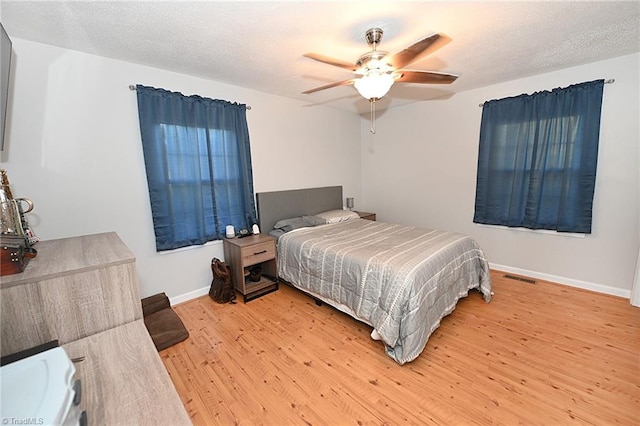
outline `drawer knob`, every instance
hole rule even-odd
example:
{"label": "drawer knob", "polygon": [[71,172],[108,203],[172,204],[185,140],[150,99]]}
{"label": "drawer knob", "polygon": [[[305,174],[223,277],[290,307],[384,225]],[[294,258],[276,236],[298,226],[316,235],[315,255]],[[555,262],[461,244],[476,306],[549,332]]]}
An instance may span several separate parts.
{"label": "drawer knob", "polygon": [[255,255],[263,254],[267,252],[267,250],[263,250],[259,252],[254,252],[254,256]]}

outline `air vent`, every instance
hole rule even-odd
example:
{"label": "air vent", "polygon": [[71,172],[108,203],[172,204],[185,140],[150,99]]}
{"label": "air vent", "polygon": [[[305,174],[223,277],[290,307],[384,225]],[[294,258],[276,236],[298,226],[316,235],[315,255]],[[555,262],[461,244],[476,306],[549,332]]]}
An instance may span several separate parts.
{"label": "air vent", "polygon": [[532,279],[518,276],[515,275],[505,274],[504,277],[505,278],[519,281],[524,282],[531,284],[536,284],[536,281]]}

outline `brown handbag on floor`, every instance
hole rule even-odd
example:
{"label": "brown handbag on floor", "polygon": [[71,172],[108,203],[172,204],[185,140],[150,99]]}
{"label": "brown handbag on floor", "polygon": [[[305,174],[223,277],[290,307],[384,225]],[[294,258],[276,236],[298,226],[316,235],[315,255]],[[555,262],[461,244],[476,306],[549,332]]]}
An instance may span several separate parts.
{"label": "brown handbag on floor", "polygon": [[210,297],[219,303],[235,303],[236,296],[235,292],[235,288],[232,282],[230,265],[214,257],[211,262],[211,266],[213,278],[209,293]]}

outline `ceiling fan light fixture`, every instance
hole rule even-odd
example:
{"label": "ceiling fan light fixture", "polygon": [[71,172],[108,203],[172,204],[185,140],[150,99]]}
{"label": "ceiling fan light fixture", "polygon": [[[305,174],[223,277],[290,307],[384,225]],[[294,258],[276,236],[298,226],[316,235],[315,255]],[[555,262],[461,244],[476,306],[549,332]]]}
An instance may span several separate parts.
{"label": "ceiling fan light fixture", "polygon": [[360,78],[355,80],[354,85],[360,95],[369,100],[382,98],[389,90],[395,81],[391,75],[387,73],[370,73]]}
{"label": "ceiling fan light fixture", "polygon": [[435,43],[439,40],[446,42],[448,38],[442,38],[440,34],[433,34],[392,55],[377,49],[383,34],[383,30],[379,28],[371,28],[365,33],[365,38],[372,50],[360,56],[355,65],[341,60],[311,53],[303,55],[311,59],[352,71],[356,75],[354,78],[322,86],[301,93],[307,94],[334,87],[353,84],[358,93],[370,102],[371,122],[370,132],[375,134],[375,116],[376,102],[387,94],[394,82],[405,83],[436,84],[448,84],[454,82],[458,76],[452,74],[415,70],[403,70],[406,66],[416,61],[420,56],[431,52],[439,47],[444,43]]}

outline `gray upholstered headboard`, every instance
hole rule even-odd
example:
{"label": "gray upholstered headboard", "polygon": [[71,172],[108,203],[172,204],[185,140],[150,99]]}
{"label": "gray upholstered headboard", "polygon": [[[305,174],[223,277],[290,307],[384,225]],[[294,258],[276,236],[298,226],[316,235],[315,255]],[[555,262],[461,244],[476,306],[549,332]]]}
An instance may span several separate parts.
{"label": "gray upholstered headboard", "polygon": [[342,186],[301,189],[258,193],[256,195],[259,225],[261,232],[267,233],[273,229],[273,226],[278,220],[306,215],[313,215],[325,211],[343,208]]}

